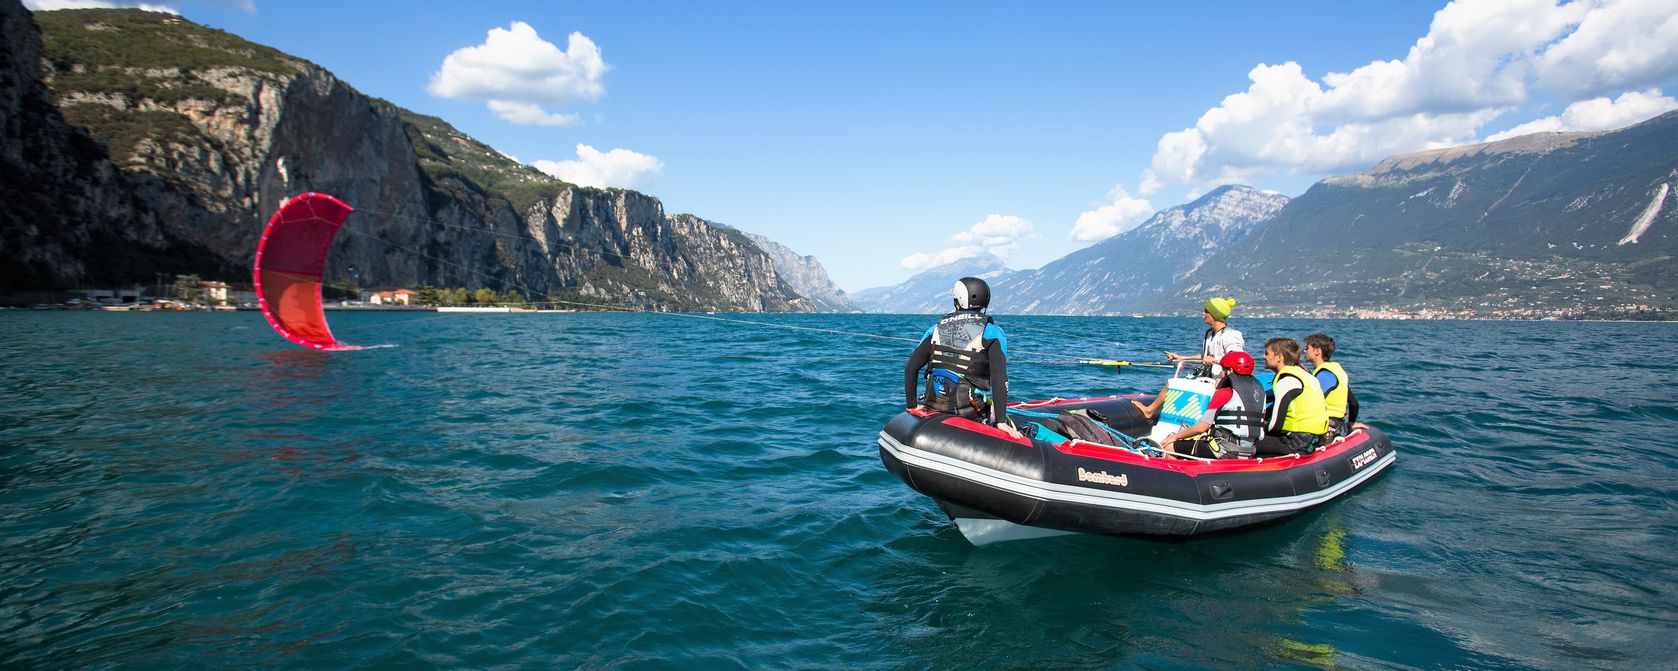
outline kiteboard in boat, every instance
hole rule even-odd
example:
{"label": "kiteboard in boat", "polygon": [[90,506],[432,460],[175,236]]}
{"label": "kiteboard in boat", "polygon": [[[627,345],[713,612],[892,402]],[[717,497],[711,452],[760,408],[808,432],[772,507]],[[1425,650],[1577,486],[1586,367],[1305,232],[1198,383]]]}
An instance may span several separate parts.
{"label": "kiteboard in boat", "polygon": [[1352,491],[1392,465],[1397,458],[1390,441],[1379,429],[1363,426],[1307,454],[1219,460],[1165,457],[1157,448],[1157,439],[1197,419],[1211,393],[1210,379],[1173,379],[1157,425],[1149,421],[1132,403],[1139,395],[1010,403],[1010,414],[1028,435],[1017,439],[991,426],[957,416],[913,409],[893,417],[878,437],[879,454],[887,469],[914,489],[932,498],[973,544],[1074,533],[1181,539],[1285,520]]}

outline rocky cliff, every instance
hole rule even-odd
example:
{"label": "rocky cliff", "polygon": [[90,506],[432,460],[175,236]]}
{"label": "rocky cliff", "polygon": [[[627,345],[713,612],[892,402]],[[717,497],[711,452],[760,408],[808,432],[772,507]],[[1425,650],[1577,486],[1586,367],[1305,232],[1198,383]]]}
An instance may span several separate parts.
{"label": "rocky cliff", "polygon": [[785,245],[758,234],[746,233],[749,238],[768,254],[774,261],[777,272],[794,290],[811,300],[817,312],[852,312],[862,310],[861,306],[831,279],[824,268],[814,256],[801,255]]}
{"label": "rocky cliff", "polygon": [[29,12],[13,0],[0,1],[0,288],[46,288],[68,286],[80,281],[107,282],[151,277],[169,264],[195,268],[214,265],[214,258],[197,245],[176,238],[160,225],[157,213],[138,197],[131,181],[108,160],[105,147],[84,130],[67,122],[42,79],[42,45],[39,32]]}
{"label": "rocky cliff", "polygon": [[[809,310],[812,305],[780,279],[769,256],[741,235],[692,216],[668,217],[658,199],[631,191],[577,187],[517,163],[438,120],[365,96],[314,64],[174,16],[133,10],[72,10],[37,13],[44,48],[36,54],[8,35],[8,71],[27,81],[44,82],[67,121],[101,144],[134,201],[105,220],[87,223],[90,238],[129,228],[158,250],[192,261],[158,269],[243,281],[265,220],[284,197],[311,190],[334,194],[356,208],[334,246],[327,281],[373,286],[466,286],[520,292],[535,300],[567,300],[646,309]],[[56,232],[63,243],[33,273],[59,285],[94,278],[87,268],[104,259],[99,250]],[[56,204],[61,211],[101,210],[94,197],[115,198],[92,177],[78,174],[61,180],[81,187]],[[9,124],[33,127],[22,104],[6,109]],[[0,249],[9,256],[43,255],[38,244]],[[70,156],[77,131],[72,127],[52,155]],[[28,14],[8,4],[8,16],[27,24]],[[26,69],[30,63],[43,63],[37,80]],[[36,97],[35,107],[50,107],[51,99]],[[8,219],[23,217],[7,203]]]}

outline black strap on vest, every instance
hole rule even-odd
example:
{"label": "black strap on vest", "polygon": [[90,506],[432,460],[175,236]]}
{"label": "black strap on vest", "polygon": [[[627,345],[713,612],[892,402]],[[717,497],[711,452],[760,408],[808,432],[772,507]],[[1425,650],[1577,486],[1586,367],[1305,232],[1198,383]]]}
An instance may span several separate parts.
{"label": "black strap on vest", "polygon": [[[974,368],[979,358],[984,352],[983,340],[984,328],[982,327],[979,336],[979,350],[970,350],[950,345],[952,344],[931,343],[931,351],[930,363],[932,367],[949,370],[968,378],[972,382],[984,388],[988,388],[988,380],[974,375]],[[947,314],[940,318],[940,323],[962,313],[958,311]],[[989,315],[983,315],[983,326],[987,327],[994,322]]]}
{"label": "black strap on vest", "polygon": [[1260,411],[1226,411],[1220,410],[1216,415],[1216,423],[1220,425],[1234,425],[1258,427],[1262,427],[1264,414]]}
{"label": "black strap on vest", "polygon": [[1214,415],[1214,423],[1253,427],[1264,427],[1263,389],[1259,382],[1251,377],[1231,373],[1228,380],[1232,393],[1240,397],[1244,409],[1238,411],[1221,409]]}
{"label": "black strap on vest", "polygon": [[937,344],[932,344],[931,364],[935,367],[956,371],[966,375],[971,369],[976,359],[975,353],[968,350],[952,348]]}

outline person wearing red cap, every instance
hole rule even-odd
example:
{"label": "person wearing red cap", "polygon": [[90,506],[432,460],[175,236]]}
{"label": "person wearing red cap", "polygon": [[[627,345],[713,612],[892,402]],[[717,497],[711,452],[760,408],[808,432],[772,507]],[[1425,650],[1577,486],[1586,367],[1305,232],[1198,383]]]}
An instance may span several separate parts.
{"label": "person wearing red cap", "polygon": [[1213,459],[1254,457],[1256,444],[1263,434],[1265,393],[1262,384],[1252,375],[1256,361],[1242,350],[1226,353],[1219,361],[1222,377],[1212,396],[1207,409],[1197,423],[1174,433],[1166,438],[1161,447],[1169,454],[1184,454]]}

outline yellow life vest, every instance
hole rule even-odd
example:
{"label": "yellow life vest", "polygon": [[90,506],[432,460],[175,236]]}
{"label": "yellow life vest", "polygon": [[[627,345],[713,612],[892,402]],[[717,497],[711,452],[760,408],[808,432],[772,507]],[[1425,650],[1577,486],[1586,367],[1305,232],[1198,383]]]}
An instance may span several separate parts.
{"label": "yellow life vest", "polygon": [[1302,390],[1290,403],[1281,427],[1283,431],[1321,435],[1326,434],[1328,426],[1328,416],[1327,407],[1318,381],[1295,364],[1281,368],[1276,375],[1277,380],[1284,376],[1291,376],[1300,381]]}
{"label": "yellow life vest", "polygon": [[1338,382],[1333,389],[1325,393],[1325,399],[1328,417],[1332,419],[1342,419],[1346,417],[1349,391],[1349,379],[1340,364],[1333,362],[1326,361],[1316,367],[1316,372],[1329,371],[1337,378]]}

